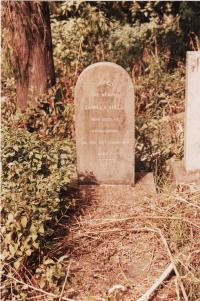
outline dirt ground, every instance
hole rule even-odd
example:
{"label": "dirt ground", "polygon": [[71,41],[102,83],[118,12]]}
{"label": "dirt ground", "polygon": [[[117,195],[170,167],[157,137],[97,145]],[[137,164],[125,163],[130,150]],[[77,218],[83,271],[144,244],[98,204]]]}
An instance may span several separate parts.
{"label": "dirt ground", "polygon": [[[69,286],[68,297],[78,301],[101,300],[114,300],[135,301],[145,293],[145,292],[163,272],[170,262],[167,252],[159,236],[154,230],[160,221],[158,202],[160,202],[159,197],[156,193],[137,184],[135,187],[125,186],[80,186],[80,200],[83,204],[78,216],[73,216],[73,223],[69,235],[65,238],[66,250],[69,260],[67,263],[69,269],[68,286]],[[176,294],[175,277],[172,276],[168,282],[164,283],[152,297],[151,300],[157,301],[166,300],[177,300]]]}

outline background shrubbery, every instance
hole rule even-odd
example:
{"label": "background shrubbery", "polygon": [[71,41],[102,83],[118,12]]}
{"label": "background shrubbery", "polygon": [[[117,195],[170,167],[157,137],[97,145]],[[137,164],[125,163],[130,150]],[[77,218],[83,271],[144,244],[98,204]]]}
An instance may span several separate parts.
{"label": "background shrubbery", "polygon": [[[48,242],[60,220],[61,211],[64,212],[75,205],[72,199],[65,199],[63,202],[63,192],[66,192],[71,177],[75,170],[75,156],[74,143],[68,138],[58,140],[59,136],[51,138],[51,135],[42,135],[38,132],[30,133],[26,128],[14,127],[3,125],[2,162],[3,173],[2,176],[3,183],[2,192],[2,210],[1,215],[3,224],[1,231],[3,239],[2,252],[1,256],[3,260],[17,271],[24,271],[26,267],[33,265],[33,267],[42,264],[44,254],[42,250],[48,248]],[[44,277],[40,280],[42,288],[47,284],[56,287],[55,279],[61,277],[60,273],[54,274],[52,269],[51,275],[47,275],[43,270],[38,269],[36,274],[40,279],[42,274]],[[49,263],[52,268],[57,266],[57,263],[53,261],[49,262],[44,260],[44,265],[47,269]],[[21,300],[27,300],[27,294],[18,292],[18,298]],[[9,289],[3,290],[3,296],[9,294]],[[5,273],[8,274],[8,266],[5,264]],[[43,131],[48,130],[44,124]]]}
{"label": "background shrubbery", "polygon": [[[50,2],[52,35],[57,82],[47,95],[41,96],[35,108],[30,107],[22,114],[16,110],[15,101],[16,96],[14,76],[16,71],[10,66],[12,52],[9,48],[9,39],[6,40],[7,31],[3,31],[3,48],[2,91],[5,99],[2,105],[3,132],[2,143],[3,186],[2,191],[2,232],[3,244],[2,258],[5,263],[3,277],[5,284],[3,291],[3,300],[9,300],[12,287],[5,275],[27,274],[30,279],[33,273],[41,288],[51,289],[55,292],[59,291],[64,276],[63,269],[63,257],[59,260],[48,258],[46,250],[54,227],[58,222],[62,211],[67,215],[67,209],[74,205],[73,200],[65,197],[64,203],[61,191],[67,191],[70,179],[75,169],[75,156],[73,114],[73,103],[74,89],[78,76],[87,65],[100,61],[111,61],[119,64],[125,68],[133,78],[136,98],[136,168],[154,172],[157,183],[160,187],[165,184],[167,167],[166,163],[171,157],[183,158],[183,122],[170,121],[170,116],[184,111],[185,63],[185,50],[197,50],[200,24],[199,12],[200,7],[198,2],[123,2],[69,2]],[[16,285],[13,300],[28,300],[29,296]]]}
{"label": "background shrubbery", "polygon": [[[4,80],[3,84],[6,98],[2,105],[2,167],[3,171],[2,176],[3,185],[2,190],[2,208],[1,215],[2,226],[1,230],[3,242],[1,258],[5,263],[2,277],[5,284],[2,294],[3,300],[8,300],[11,290],[11,281],[8,276],[15,277],[16,273],[24,274],[31,278],[33,270],[35,279],[41,288],[51,288],[54,292],[59,291],[59,283],[62,283],[65,269],[61,257],[58,261],[45,255],[53,242],[52,237],[70,208],[74,208],[75,204],[73,197],[69,197],[68,186],[75,171],[75,149],[73,135],[74,130],[73,119],[73,105],[67,101],[68,93],[64,84],[60,82],[51,89],[48,94],[39,99],[37,106],[28,108],[25,114],[16,110],[15,97],[12,80]],[[26,300],[30,297],[26,290],[21,290],[21,284],[16,284],[14,296],[17,300]]]}

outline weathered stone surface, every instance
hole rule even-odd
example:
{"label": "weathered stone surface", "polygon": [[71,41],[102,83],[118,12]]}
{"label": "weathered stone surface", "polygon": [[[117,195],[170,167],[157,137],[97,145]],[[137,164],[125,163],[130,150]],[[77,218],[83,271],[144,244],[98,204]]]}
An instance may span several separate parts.
{"label": "weathered stone surface", "polygon": [[75,90],[75,103],[76,107],[75,114],[76,138],[77,156],[77,171],[79,180],[86,183],[113,184],[134,184],[134,171],[135,167],[134,160],[135,155],[134,148],[134,91],[132,81],[127,72],[121,67],[113,63],[106,62],[102,62],[91,65],[83,71],[78,80]]}
{"label": "weathered stone surface", "polygon": [[184,160],[184,164],[185,170],[189,172],[194,171],[200,170],[200,51],[188,51],[187,54],[187,63],[186,86],[186,103],[185,126],[185,143]]}
{"label": "weathered stone surface", "polygon": [[184,167],[183,161],[176,160],[178,161],[171,161],[170,163],[172,170],[172,181],[174,181],[176,186],[175,187],[178,185],[192,184],[199,185],[200,183],[200,171],[186,171]]}
{"label": "weathered stone surface", "polygon": [[142,191],[155,194],[156,193],[156,189],[154,179],[153,173],[151,172],[146,172],[142,171],[140,172],[136,172],[135,177],[136,187],[139,191],[139,189]]}

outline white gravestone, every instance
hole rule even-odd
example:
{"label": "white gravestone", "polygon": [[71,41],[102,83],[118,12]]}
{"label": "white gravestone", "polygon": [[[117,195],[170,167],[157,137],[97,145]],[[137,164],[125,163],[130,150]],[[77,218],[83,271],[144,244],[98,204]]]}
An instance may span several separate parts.
{"label": "white gravestone", "polygon": [[187,54],[186,82],[186,103],[185,126],[185,139],[184,162],[185,170],[189,172],[193,172],[200,170],[200,51],[188,51]]}
{"label": "white gravestone", "polygon": [[134,122],[135,118],[134,109],[134,90],[132,80],[126,71],[121,67],[113,63],[105,62],[101,62],[92,65],[85,69],[80,75],[76,85],[75,94],[75,105],[76,110],[75,114],[76,132],[77,168],[78,176],[80,182],[91,182],[103,184],[134,184],[134,172],[135,168],[134,159],[135,155],[134,144],[134,133],[135,127]]}

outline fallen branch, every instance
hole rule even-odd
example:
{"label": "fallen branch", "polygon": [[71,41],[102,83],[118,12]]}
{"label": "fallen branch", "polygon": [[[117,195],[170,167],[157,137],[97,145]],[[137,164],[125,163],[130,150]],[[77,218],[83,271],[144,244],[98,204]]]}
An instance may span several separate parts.
{"label": "fallen branch", "polygon": [[[88,225],[94,227],[99,227],[104,226],[108,224],[108,225],[112,223],[117,223],[134,220],[134,219],[137,220],[149,219],[154,220],[173,220],[182,221],[190,224],[200,229],[200,225],[197,224],[190,220],[180,217],[162,216],[134,216],[130,217],[121,218],[111,219],[106,219],[102,221],[104,222],[96,223],[96,224],[90,221],[86,221],[80,223],[83,225]],[[79,225],[79,227],[78,230],[80,227]],[[96,221],[98,221],[97,219]]]}
{"label": "fallen branch", "polygon": [[112,223],[115,223],[127,221],[135,219],[159,219],[176,220],[181,220],[181,217],[162,216],[148,216],[137,215],[133,216],[121,218],[109,219],[99,219],[95,220],[95,219],[92,221],[103,221],[100,223],[96,223],[96,224],[90,221],[86,221],[80,223],[82,224],[84,224],[91,225],[92,227],[96,227]]}
{"label": "fallen branch", "polygon": [[164,281],[171,275],[174,270],[174,267],[173,263],[170,263],[169,265],[161,275],[155,282],[146,292],[146,293],[136,301],[148,301],[150,297],[157,289],[162,283]]}
{"label": "fallen branch", "polygon": [[68,266],[66,275],[62,289],[59,299],[59,301],[61,301],[63,298],[64,289],[68,279],[70,267],[71,265],[71,260]]}
{"label": "fallen branch", "polygon": [[177,268],[173,257],[171,251],[165,238],[161,231],[161,230],[158,229],[158,233],[159,233],[164,245],[165,245],[166,248],[170,259],[172,264],[173,264],[173,268],[177,277],[179,286],[180,286],[181,291],[185,301],[188,301],[188,298],[182,281],[179,273]]}
{"label": "fallen branch", "polygon": [[158,233],[160,236],[163,242],[163,243],[167,250],[171,263],[162,274],[158,279],[143,296],[136,301],[148,301],[151,295],[160,285],[170,274],[173,270],[175,272],[176,276],[178,281],[177,281],[180,288],[185,301],[188,301],[188,298],[180,275],[177,268],[173,257],[167,242],[165,238],[160,229],[154,229],[153,231]]}
{"label": "fallen branch", "polygon": [[143,228],[128,228],[122,229],[124,228],[118,228],[103,230],[97,231],[99,230],[93,231],[85,231],[82,233],[79,232],[79,234],[74,236],[73,235],[73,239],[78,239],[82,237],[92,237],[92,235],[106,234],[113,233],[127,232],[134,232],[138,233],[143,232],[156,232],[151,228],[145,227],[141,227]]}

